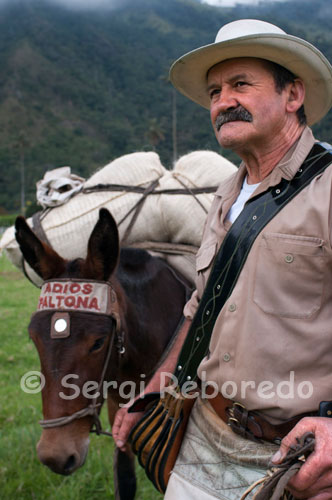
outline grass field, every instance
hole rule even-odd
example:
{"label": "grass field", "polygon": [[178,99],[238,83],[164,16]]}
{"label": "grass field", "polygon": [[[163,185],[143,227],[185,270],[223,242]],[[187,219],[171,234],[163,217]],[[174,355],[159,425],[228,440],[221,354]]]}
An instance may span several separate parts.
{"label": "grass field", "polygon": [[[39,292],[3,255],[0,259],[0,427],[0,500],[58,500],[113,499],[112,458],[114,446],[112,441],[109,437],[91,435],[90,449],[85,465],[72,476],[65,477],[54,474],[38,461],[35,449],[41,430],[37,420],[42,419],[40,394],[25,394],[20,387],[20,379],[29,370],[39,370],[39,359],[33,343],[28,338],[27,327],[31,313],[35,310]],[[138,485],[136,500],[156,500],[162,498],[146,478],[144,471],[137,467]],[[106,423],[105,413],[102,421]]]}

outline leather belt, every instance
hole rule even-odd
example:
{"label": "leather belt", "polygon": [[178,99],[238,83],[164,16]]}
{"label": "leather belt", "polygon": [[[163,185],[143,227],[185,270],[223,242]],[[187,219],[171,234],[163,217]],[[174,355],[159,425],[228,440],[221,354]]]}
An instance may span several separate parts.
{"label": "leather belt", "polygon": [[[229,425],[234,432],[248,439],[255,441],[265,440],[279,444],[282,438],[287,435],[300,419],[306,416],[317,416],[316,412],[308,413],[304,413],[287,420],[280,424],[273,425],[268,421],[259,413],[255,411],[248,411],[241,403],[235,402],[230,399],[226,398],[219,392],[215,397],[207,399],[217,414],[223,421]],[[206,386],[205,391],[207,395],[211,394],[214,390],[211,386]]]}

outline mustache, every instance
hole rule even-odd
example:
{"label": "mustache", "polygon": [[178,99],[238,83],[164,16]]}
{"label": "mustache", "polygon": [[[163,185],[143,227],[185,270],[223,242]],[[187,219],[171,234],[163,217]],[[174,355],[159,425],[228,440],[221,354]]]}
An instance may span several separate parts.
{"label": "mustache", "polygon": [[217,117],[215,123],[215,125],[218,131],[219,131],[222,126],[223,125],[228,122],[235,121],[241,121],[252,122],[253,120],[251,113],[241,106],[238,107],[232,110],[224,112],[220,112]]}

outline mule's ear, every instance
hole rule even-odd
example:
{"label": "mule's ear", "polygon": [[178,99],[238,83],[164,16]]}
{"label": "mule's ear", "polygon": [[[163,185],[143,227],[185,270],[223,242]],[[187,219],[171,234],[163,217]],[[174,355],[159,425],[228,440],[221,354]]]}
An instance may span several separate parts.
{"label": "mule's ear", "polygon": [[16,239],[19,245],[24,258],[36,273],[45,280],[53,278],[60,275],[63,271],[65,267],[65,261],[52,249],[47,245],[40,241],[30,228],[23,216],[18,216],[15,222],[16,234],[15,232]]}
{"label": "mule's ear", "polygon": [[107,280],[114,271],[117,265],[119,256],[119,238],[117,226],[115,220],[107,209],[103,208],[99,210],[99,218],[90,236],[88,244],[88,252],[85,265],[86,265],[86,273],[90,278],[102,280]]}

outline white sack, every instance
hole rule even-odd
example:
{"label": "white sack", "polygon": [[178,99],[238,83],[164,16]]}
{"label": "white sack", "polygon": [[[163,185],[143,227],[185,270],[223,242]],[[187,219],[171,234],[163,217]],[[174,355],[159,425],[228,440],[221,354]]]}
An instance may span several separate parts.
{"label": "white sack", "polygon": [[[169,195],[163,194],[160,198],[160,203],[159,207],[163,223],[164,232],[167,236],[166,241],[193,245],[199,247],[201,241],[203,228],[207,213],[211,205],[214,195],[213,193],[204,193],[193,196],[186,194]],[[215,152],[209,151],[196,151],[183,156],[177,161],[172,171],[167,171],[160,181],[160,185],[161,189],[179,189],[186,187],[190,189],[204,187],[217,187],[229,176],[234,173],[237,169],[234,164]]]}
{"label": "white sack", "polygon": [[[84,189],[101,184],[148,187],[155,181],[159,181],[156,190],[193,188],[218,186],[222,181],[236,170],[235,166],[219,154],[209,151],[197,151],[184,156],[177,161],[172,171],[167,171],[160,162],[159,156],[153,152],[142,152],[125,155],[113,161],[95,173],[84,184]],[[64,205],[55,207],[45,212],[42,217],[42,226],[53,248],[64,258],[69,259],[86,256],[87,241],[98,218],[99,209],[105,207],[109,209],[118,224],[140,199],[142,194],[123,191],[100,191],[88,193],[80,192],[70,199]],[[190,244],[199,247],[206,215],[213,198],[213,194],[198,194],[199,204],[193,196],[182,194],[152,194],[148,195],[126,242],[130,244],[147,241]],[[22,257],[16,241],[14,227],[10,227],[4,234],[0,242],[0,250],[4,249],[15,266],[22,269]],[[166,256],[169,262],[193,282],[195,273],[193,257],[183,256]],[[124,235],[132,216],[132,213],[119,227],[120,239]],[[41,284],[33,272],[27,272],[36,284]],[[32,228],[32,219],[28,219],[28,223]]]}
{"label": "white sack", "polygon": [[[93,228],[97,221],[100,208],[105,207],[110,210],[117,222],[125,215],[140,198],[141,194],[112,191],[101,191],[87,194],[79,193],[62,206],[54,207],[42,216],[42,226],[54,250],[67,259],[86,256],[87,242]],[[152,182],[162,177],[167,170],[161,165],[158,154],[152,152],[145,153],[135,153],[123,156],[115,160],[97,172],[84,184],[84,188],[106,183],[146,187]],[[14,227],[10,227],[4,234],[0,242],[0,249],[5,249],[11,261],[19,267],[20,257],[17,242],[16,244]],[[144,224],[153,232],[158,232],[160,226],[158,216],[150,218],[147,213]],[[119,227],[120,235],[124,233],[131,217]],[[32,219],[30,218],[28,222],[32,228]]]}

